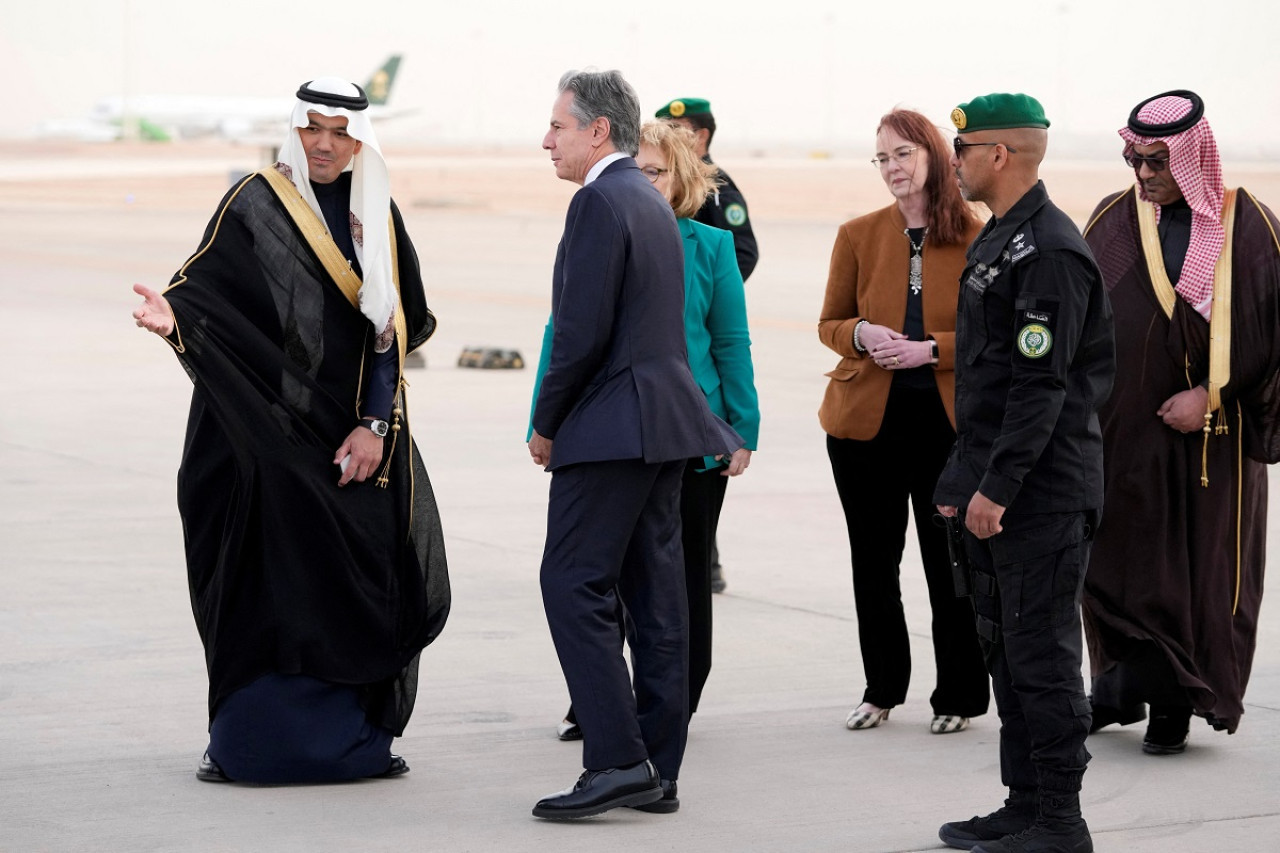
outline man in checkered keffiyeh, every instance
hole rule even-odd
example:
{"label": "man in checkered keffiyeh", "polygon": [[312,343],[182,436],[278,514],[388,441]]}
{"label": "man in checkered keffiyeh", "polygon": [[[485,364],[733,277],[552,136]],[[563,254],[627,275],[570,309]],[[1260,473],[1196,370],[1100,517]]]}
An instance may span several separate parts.
{"label": "man in checkered keffiyeh", "polygon": [[[1134,109],[1126,126],[1117,132],[1126,141],[1125,156],[1134,166],[1142,199],[1157,205],[1157,221],[1161,215],[1161,206],[1184,202],[1190,213],[1190,238],[1175,286],[1175,291],[1207,319],[1210,315],[1214,268],[1225,241],[1221,218],[1224,189],[1220,160],[1212,130],[1203,114],[1203,102],[1191,91],[1174,91],[1150,99]],[[1165,157],[1167,169],[1158,162]]]}
{"label": "man in checkered keffiyeh", "polygon": [[1225,190],[1217,147],[1199,95],[1180,89],[1152,97],[1135,107],[1120,135],[1137,184],[1102,201],[1084,232],[1108,289],[1115,322],[1117,374],[1112,395],[1100,411],[1104,445],[1105,511],[1093,548],[1082,601],[1093,676],[1091,731],[1150,718],[1143,744],[1144,753],[1169,756],[1186,750],[1192,716],[1200,716],[1215,729],[1234,732],[1241,722],[1263,588],[1267,513],[1267,463],[1280,461],[1280,226],[1272,212],[1244,189]]}

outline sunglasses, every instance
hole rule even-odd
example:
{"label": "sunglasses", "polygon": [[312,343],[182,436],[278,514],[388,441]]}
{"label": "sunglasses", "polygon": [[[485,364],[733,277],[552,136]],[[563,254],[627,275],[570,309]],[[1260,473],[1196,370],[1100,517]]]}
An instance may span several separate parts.
{"label": "sunglasses", "polygon": [[1008,146],[1003,143],[997,142],[976,142],[978,143],[962,142],[958,136],[953,138],[953,150],[957,158],[963,158],[965,149],[973,147],[990,147],[999,145],[1003,145],[1008,153],[1017,153],[1017,149]]}
{"label": "sunglasses", "polygon": [[1152,172],[1158,173],[1163,171],[1168,167],[1168,157],[1142,156],[1132,152],[1128,152],[1123,155],[1126,163],[1136,171],[1145,164]]}

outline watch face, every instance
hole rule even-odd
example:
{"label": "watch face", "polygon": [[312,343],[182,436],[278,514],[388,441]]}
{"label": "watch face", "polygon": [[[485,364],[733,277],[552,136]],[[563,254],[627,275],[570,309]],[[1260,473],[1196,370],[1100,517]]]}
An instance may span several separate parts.
{"label": "watch face", "polygon": [[378,419],[372,419],[361,422],[373,432],[380,437],[385,437],[389,429],[387,421]]}

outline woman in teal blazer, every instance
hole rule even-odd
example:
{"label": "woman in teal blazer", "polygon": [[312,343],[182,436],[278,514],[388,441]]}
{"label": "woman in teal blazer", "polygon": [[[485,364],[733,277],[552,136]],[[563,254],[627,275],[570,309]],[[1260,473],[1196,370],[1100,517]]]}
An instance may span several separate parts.
{"label": "woman in teal blazer", "polygon": [[[732,233],[699,223],[691,219],[714,186],[716,168],[697,158],[692,132],[668,121],[653,121],[643,125],[637,165],[673,206],[684,243],[685,299],[684,317],[689,366],[712,411],[736,430],[746,443],[728,458],[707,457],[690,460],[684,474],[681,498],[682,533],[690,620],[690,715],[695,712],[711,667],[712,610],[711,555],[728,478],[745,472],[757,445],[760,416],[752,366],[743,281],[737,264]],[[534,390],[535,401],[551,343],[552,324],[547,322]],[[562,739],[580,738],[571,709],[558,731]]]}

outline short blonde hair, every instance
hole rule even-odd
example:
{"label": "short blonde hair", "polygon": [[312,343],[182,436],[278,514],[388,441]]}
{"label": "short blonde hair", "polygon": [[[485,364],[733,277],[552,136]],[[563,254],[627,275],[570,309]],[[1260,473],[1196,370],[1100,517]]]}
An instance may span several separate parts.
{"label": "short blonde hair", "polygon": [[702,161],[696,153],[694,133],[686,127],[664,119],[646,122],[641,128],[640,143],[653,146],[659,150],[666,161],[671,188],[671,205],[677,218],[689,218],[695,215],[702,206],[707,196],[721,182],[717,179],[718,169],[713,164]]}

